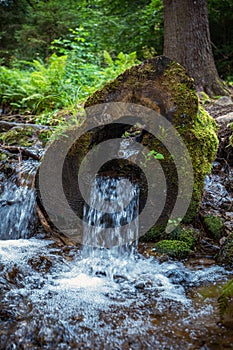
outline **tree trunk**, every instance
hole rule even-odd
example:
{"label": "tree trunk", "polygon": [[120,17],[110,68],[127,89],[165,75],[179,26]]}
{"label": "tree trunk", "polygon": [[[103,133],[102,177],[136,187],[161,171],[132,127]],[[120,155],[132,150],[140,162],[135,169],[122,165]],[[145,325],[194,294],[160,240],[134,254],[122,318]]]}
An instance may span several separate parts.
{"label": "tree trunk", "polygon": [[164,12],[164,55],[176,61],[185,67],[188,74],[194,79],[196,90],[205,92],[210,96],[223,95],[227,95],[228,93],[218,75],[215,65],[211,46],[209,29],[207,3],[207,0],[163,0]]}

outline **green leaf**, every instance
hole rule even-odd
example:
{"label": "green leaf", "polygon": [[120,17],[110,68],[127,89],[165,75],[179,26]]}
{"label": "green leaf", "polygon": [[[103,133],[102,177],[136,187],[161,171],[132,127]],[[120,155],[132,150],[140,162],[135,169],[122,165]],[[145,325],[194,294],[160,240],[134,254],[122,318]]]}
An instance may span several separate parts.
{"label": "green leaf", "polygon": [[162,160],[164,159],[164,156],[162,154],[158,153],[157,152],[154,156],[155,159]]}

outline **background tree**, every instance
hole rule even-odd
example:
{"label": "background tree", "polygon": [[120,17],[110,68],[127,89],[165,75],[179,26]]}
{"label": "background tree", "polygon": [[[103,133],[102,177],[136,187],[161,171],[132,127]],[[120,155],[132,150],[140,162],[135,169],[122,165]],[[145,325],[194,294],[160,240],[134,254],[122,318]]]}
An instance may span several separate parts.
{"label": "background tree", "polygon": [[16,31],[21,29],[27,14],[27,10],[28,6],[30,6],[26,0],[9,0],[0,2],[0,56],[4,62],[10,61],[11,57],[14,53],[15,49],[16,49],[18,44],[17,40],[15,36]]}
{"label": "background tree", "polygon": [[186,69],[188,74],[194,78],[195,84],[197,90],[206,92],[209,96],[223,95],[227,94],[223,84],[218,75],[213,56],[210,37],[208,17],[207,0],[163,0],[164,12],[164,54],[167,56],[183,65]]}

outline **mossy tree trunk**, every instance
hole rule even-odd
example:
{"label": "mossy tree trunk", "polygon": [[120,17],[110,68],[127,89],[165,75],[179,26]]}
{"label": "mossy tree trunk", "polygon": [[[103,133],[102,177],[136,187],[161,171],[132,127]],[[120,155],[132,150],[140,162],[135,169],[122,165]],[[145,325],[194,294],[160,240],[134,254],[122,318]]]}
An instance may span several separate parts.
{"label": "mossy tree trunk", "polygon": [[223,95],[227,95],[228,93],[219,77],[215,65],[212,51],[210,38],[208,17],[207,0],[163,0],[164,12],[164,55],[176,61],[185,67],[187,72],[194,80],[197,91],[204,91],[210,96]]}

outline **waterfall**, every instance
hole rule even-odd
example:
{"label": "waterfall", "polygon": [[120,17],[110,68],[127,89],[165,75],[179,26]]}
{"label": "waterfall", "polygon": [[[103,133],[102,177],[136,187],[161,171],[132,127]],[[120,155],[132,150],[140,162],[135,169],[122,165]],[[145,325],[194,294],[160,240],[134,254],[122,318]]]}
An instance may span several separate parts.
{"label": "waterfall", "polygon": [[5,174],[4,172],[0,173],[0,240],[28,238],[32,235],[36,220],[35,201],[35,191],[32,185],[37,167],[38,167],[38,162],[25,162],[16,167],[15,171],[10,176]]}
{"label": "waterfall", "polygon": [[83,244],[94,247],[107,248],[131,244],[138,239],[138,219],[139,197],[139,190],[138,186],[123,178],[97,177],[91,189],[90,196],[90,206],[84,206],[84,227]]}
{"label": "waterfall", "polygon": [[90,205],[84,205],[84,221],[83,242],[82,257],[90,263],[91,259],[91,272],[97,275],[106,275],[110,278],[114,278],[121,269],[122,265],[128,259],[133,257],[137,247],[138,233],[139,192],[139,188],[137,184],[133,183],[126,179],[120,177],[116,178],[104,176],[98,176],[95,180],[91,187],[90,194]]}

